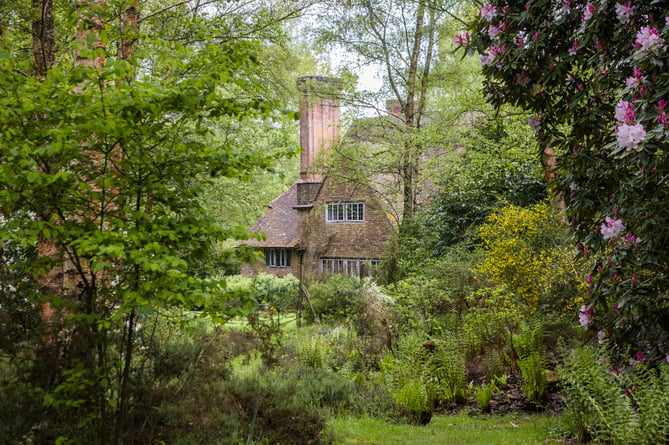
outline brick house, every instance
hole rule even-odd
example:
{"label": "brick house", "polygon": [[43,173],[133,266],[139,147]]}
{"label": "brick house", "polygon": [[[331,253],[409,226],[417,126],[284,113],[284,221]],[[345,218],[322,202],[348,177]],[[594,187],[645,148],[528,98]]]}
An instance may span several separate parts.
{"label": "brick house", "polygon": [[319,156],[331,150],[339,141],[339,127],[340,111],[337,94],[342,88],[338,81],[320,76],[302,76],[296,82],[300,93],[300,141],[302,148],[300,163],[300,179],[287,190],[269,204],[267,209],[251,228],[251,232],[264,232],[266,237],[261,241],[254,240],[245,242],[264,251],[265,264],[243,264],[242,273],[247,276],[262,272],[283,276],[291,273],[297,276],[312,276],[324,273],[342,273],[360,276],[371,276],[375,267],[379,264],[387,239],[395,233],[395,229],[382,205],[370,188],[331,177],[316,167]]}

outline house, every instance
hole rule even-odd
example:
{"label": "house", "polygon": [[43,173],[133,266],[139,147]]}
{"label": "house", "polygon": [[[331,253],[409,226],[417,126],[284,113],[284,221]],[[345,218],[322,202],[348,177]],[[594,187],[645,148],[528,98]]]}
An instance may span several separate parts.
{"label": "house", "polygon": [[264,250],[265,264],[244,264],[241,272],[246,276],[265,271],[282,277],[290,273],[297,276],[312,276],[325,273],[340,273],[361,276],[371,276],[380,261],[387,239],[395,233],[395,229],[385,210],[370,187],[327,176],[327,167],[318,167],[317,161],[330,151],[339,141],[340,110],[337,95],[341,90],[341,82],[322,76],[303,76],[296,81],[300,94],[300,141],[302,148],[300,163],[300,179],[268,205],[267,209],[251,228],[251,232],[264,232],[265,240],[252,240],[245,243]]}

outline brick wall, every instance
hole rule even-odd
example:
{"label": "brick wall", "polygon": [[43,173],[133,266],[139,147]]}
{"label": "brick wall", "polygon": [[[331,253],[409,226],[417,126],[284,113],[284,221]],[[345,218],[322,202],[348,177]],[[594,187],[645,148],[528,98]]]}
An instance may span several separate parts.
{"label": "brick wall", "polygon": [[[396,232],[384,211],[370,190],[364,187],[341,183],[331,178],[327,178],[316,201],[311,209],[300,210],[299,220],[302,243],[307,249],[304,256],[304,275],[314,275],[320,273],[320,261],[321,257],[344,258],[361,258],[368,259],[381,257],[384,251],[386,240]],[[326,202],[341,202],[365,202],[365,222],[346,222],[326,223]]]}

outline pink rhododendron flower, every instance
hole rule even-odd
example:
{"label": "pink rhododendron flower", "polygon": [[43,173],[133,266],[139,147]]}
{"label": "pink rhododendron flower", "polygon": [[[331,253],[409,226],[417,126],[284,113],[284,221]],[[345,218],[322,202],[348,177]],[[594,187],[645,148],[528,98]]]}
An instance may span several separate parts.
{"label": "pink rhododendron flower", "polygon": [[480,62],[481,66],[488,66],[492,64],[495,58],[495,54],[491,52],[483,55],[480,55]]}
{"label": "pink rhododendron flower", "polygon": [[623,123],[630,123],[635,120],[633,107],[628,101],[621,100],[616,104],[615,111],[615,118],[618,122]]}
{"label": "pink rhododendron flower", "polygon": [[572,43],[572,47],[568,50],[569,55],[574,56],[576,55],[578,51],[580,46],[578,41],[574,40]]}
{"label": "pink rhododendron flower", "polygon": [[658,30],[649,26],[646,26],[638,32],[634,43],[634,47],[642,51],[647,51],[655,47],[663,44],[664,40],[660,36]]}
{"label": "pink rhododendron flower", "polygon": [[585,279],[586,282],[590,284],[592,283],[594,278],[593,277],[592,275],[587,275]]}
{"label": "pink rhododendron flower", "polygon": [[642,363],[646,361],[645,355],[644,355],[642,351],[637,351],[635,355],[636,362],[637,361]]}
{"label": "pink rhododendron flower", "polygon": [[459,46],[463,46],[469,43],[470,41],[470,37],[469,32],[466,32],[464,36],[460,34],[455,35],[454,43]]}
{"label": "pink rhododendron flower", "polygon": [[491,25],[488,30],[489,37],[494,40],[506,27],[506,23],[503,23],[499,25]]}
{"label": "pink rhododendron flower", "polygon": [[487,3],[485,4],[484,4],[479,13],[479,17],[480,16],[485,19],[489,22],[491,22],[497,14],[496,7],[493,5]]}
{"label": "pink rhododendron flower", "polygon": [[636,125],[622,124],[616,128],[616,135],[619,146],[628,150],[632,150],[638,148],[639,144],[646,138],[646,131],[641,123],[634,124]]}
{"label": "pink rhododendron flower", "polygon": [[607,216],[604,223],[601,226],[601,233],[604,239],[606,240],[617,237],[624,229],[625,231],[625,226],[620,219],[613,219]]}
{"label": "pink rhododendron flower", "polygon": [[623,4],[617,2],[615,6],[616,14],[619,21],[623,24],[627,24],[631,19],[634,13],[635,8],[630,1]]}
{"label": "pink rhododendron flower", "polygon": [[641,238],[640,237],[636,237],[635,235],[631,233],[627,233],[624,238],[623,237],[621,241],[623,247],[628,247],[636,245],[640,243],[641,242]]}
{"label": "pink rhododendron flower", "polygon": [[591,19],[595,11],[595,7],[592,3],[588,2],[582,15],[582,19],[585,21]]}
{"label": "pink rhododendron flower", "polygon": [[580,307],[579,318],[579,322],[581,326],[586,327],[590,326],[592,323],[594,319],[594,312],[593,310],[588,308],[584,305]]}

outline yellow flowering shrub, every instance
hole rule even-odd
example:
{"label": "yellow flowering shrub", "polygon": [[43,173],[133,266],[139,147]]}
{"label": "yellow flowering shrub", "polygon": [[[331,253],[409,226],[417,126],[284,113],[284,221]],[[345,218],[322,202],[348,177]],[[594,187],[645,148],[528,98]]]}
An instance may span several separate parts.
{"label": "yellow flowering shrub", "polygon": [[550,204],[543,202],[525,208],[509,205],[490,215],[485,223],[480,226],[478,232],[486,253],[484,258],[474,270],[478,278],[487,280],[490,284],[496,286],[503,285],[515,295],[519,302],[527,306],[532,312],[545,305],[560,310],[571,309],[577,305],[579,278],[582,274],[583,260],[576,257],[570,244],[568,226],[558,217]]}

